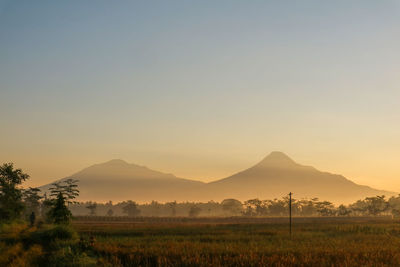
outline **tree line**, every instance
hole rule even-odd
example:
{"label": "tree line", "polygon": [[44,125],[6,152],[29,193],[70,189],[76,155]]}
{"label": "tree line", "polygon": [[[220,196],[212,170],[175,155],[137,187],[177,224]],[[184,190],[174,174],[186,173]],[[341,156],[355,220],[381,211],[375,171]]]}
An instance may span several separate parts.
{"label": "tree line", "polygon": [[[267,200],[253,199],[242,202],[236,199],[226,199],[220,202],[211,201],[207,202],[172,202],[162,203],[155,201],[149,203],[139,204],[131,200],[121,202],[114,204],[110,201],[106,203],[86,202],[76,203],[70,206],[72,213],[77,216],[140,216],[173,217],[177,216],[181,217],[234,216],[263,217],[261,216],[287,216],[289,207],[288,197],[284,197],[280,199]],[[388,198],[381,196],[368,197],[348,205],[340,205],[336,206],[332,203],[328,201],[322,201],[317,198],[307,199],[292,199],[292,215],[308,217],[317,216],[372,216],[391,215],[396,217],[400,217],[400,195]]]}

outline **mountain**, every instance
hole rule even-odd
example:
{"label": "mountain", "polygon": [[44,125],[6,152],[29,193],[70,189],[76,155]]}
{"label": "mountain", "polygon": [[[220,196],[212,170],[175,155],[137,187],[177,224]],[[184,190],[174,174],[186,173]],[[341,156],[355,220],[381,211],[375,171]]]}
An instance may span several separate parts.
{"label": "mountain", "polygon": [[367,186],[357,184],[340,175],[333,174],[319,171],[312,167],[298,164],[282,152],[273,152],[260,162],[254,166],[248,169],[228,177],[208,184],[206,197],[213,199],[228,198],[247,199],[254,198],[267,199],[280,198],[290,192],[294,192],[294,197],[298,199],[305,198],[317,197],[322,200],[328,200],[337,203],[349,203],[369,196],[382,195],[393,195],[396,193],[381,190],[377,190]]}
{"label": "mountain", "polygon": [[[115,201],[132,200],[140,202],[149,202],[153,200],[162,202],[171,201],[207,201],[211,200],[220,201],[226,198],[235,198],[243,201],[254,198],[267,199],[280,198],[292,191],[296,199],[317,197],[323,200],[327,200],[337,203],[349,203],[369,196],[382,195],[390,196],[396,193],[387,191],[377,190],[367,186],[357,184],[339,175],[319,171],[313,167],[300,165],[281,152],[273,152],[258,163],[250,168],[223,179],[207,183],[180,178],[133,164],[129,164],[121,160],[112,160],[105,163],[94,165],[64,179],[70,178],[79,179],[80,201],[89,200],[103,202],[109,200]],[[44,190],[49,189],[49,184],[40,188]]]}
{"label": "mountain", "polygon": [[[96,164],[70,176],[58,181],[62,181],[71,178],[79,180],[80,201],[93,201],[104,202],[109,200],[116,201],[133,200],[141,202],[145,202],[155,200],[163,202],[175,200],[175,196],[182,196],[177,199],[184,201],[185,193],[197,188],[205,183],[197,181],[179,178],[173,175],[152,170],[145,167],[134,164],[129,164],[123,160],[115,159],[101,164]],[[40,188],[45,191],[52,185],[48,184]]]}

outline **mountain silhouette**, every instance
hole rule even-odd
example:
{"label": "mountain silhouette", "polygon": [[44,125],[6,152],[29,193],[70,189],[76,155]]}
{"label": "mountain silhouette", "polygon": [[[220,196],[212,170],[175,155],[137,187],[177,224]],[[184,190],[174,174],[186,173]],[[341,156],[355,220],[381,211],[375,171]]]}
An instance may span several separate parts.
{"label": "mountain silhouette", "polygon": [[[172,174],[168,174],[152,170],[146,167],[128,163],[119,159],[115,159],[104,163],[94,165],[63,179],[58,181],[62,181],[71,178],[79,180],[78,184],[80,192],[79,200],[86,201],[93,201],[104,202],[109,200],[116,201],[133,200],[141,202],[154,200],[161,201],[168,201],[173,200],[175,195],[180,196],[184,192],[188,192],[198,187],[204,183],[197,181],[180,178],[176,177]],[[40,188],[46,191],[51,185],[49,184]]]}
{"label": "mountain silhouette", "polygon": [[[112,160],[105,163],[93,165],[65,179],[70,178],[79,179],[80,200],[89,200],[103,202],[109,200],[115,201],[132,200],[143,202],[149,202],[153,200],[162,202],[171,201],[207,201],[211,200],[220,201],[227,198],[235,198],[243,201],[254,198],[267,199],[281,198],[291,191],[296,199],[317,197],[323,200],[327,200],[336,203],[349,203],[369,196],[382,195],[390,196],[396,194],[392,192],[374,189],[370,187],[357,184],[340,175],[320,171],[312,167],[300,165],[282,152],[273,152],[252,167],[223,179],[208,183],[180,178],[173,175],[155,171],[139,165],[129,164],[122,160]],[[41,188],[47,190],[49,184]]]}
{"label": "mountain silhouette", "polygon": [[245,199],[255,198],[266,199],[280,198],[289,192],[294,192],[295,199],[316,197],[322,200],[328,200],[337,203],[347,203],[370,196],[381,195],[392,195],[395,193],[381,190],[377,190],[367,186],[357,184],[340,175],[333,174],[319,171],[312,167],[298,164],[282,152],[273,152],[254,166],[248,169],[228,177],[208,184],[208,197],[213,197],[212,192],[218,192],[218,196],[223,198],[228,196],[232,198]]}

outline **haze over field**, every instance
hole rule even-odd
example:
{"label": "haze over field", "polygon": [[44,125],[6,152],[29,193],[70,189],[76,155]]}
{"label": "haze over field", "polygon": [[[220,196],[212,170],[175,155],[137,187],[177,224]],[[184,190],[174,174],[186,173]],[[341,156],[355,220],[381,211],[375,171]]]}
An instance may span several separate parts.
{"label": "haze over field", "polygon": [[[68,178],[78,179],[81,192],[79,200],[84,201],[96,201],[100,202],[132,200],[142,202],[158,201],[163,202],[177,201],[181,202],[190,201],[201,201],[206,202],[211,200],[220,201],[224,199],[233,198],[243,201],[254,198],[267,199],[280,198],[286,196],[288,192],[292,191],[297,199],[304,198],[310,199],[315,197],[337,203],[343,203],[347,204],[366,197],[378,195],[393,196],[394,192],[378,190],[365,186],[356,184],[342,176],[319,171],[312,167],[299,165],[282,152],[272,152],[255,166],[223,179],[208,183],[179,178],[173,175],[152,170],[146,167],[131,164],[119,159],[113,160],[86,168]],[[41,188],[45,190],[51,185],[46,185]]]}
{"label": "haze over field", "polygon": [[25,186],[39,186],[69,175],[94,163],[119,158],[189,179],[209,182],[225,178],[253,165],[256,159],[264,157],[266,151],[284,151],[303,164],[334,173],[340,173],[358,183],[400,192],[400,104],[399,76],[400,62],[400,2],[395,0],[373,1],[368,0],[310,1],[119,1],[60,1],[0,0],[0,162],[13,162],[32,176]]}

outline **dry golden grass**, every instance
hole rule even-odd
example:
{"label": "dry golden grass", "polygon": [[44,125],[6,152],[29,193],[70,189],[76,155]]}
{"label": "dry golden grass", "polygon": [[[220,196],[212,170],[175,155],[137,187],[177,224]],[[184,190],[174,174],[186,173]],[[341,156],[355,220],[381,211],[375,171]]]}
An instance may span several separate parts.
{"label": "dry golden grass", "polygon": [[288,233],[288,226],[284,223],[236,223],[232,224],[204,223],[116,223],[92,222],[88,223],[80,222],[74,226],[83,237],[87,239],[94,235],[96,241],[92,251],[105,263],[115,266],[400,266],[400,225],[396,222],[388,219],[382,220],[353,219],[339,220],[314,219],[308,221],[295,222],[292,237]]}

